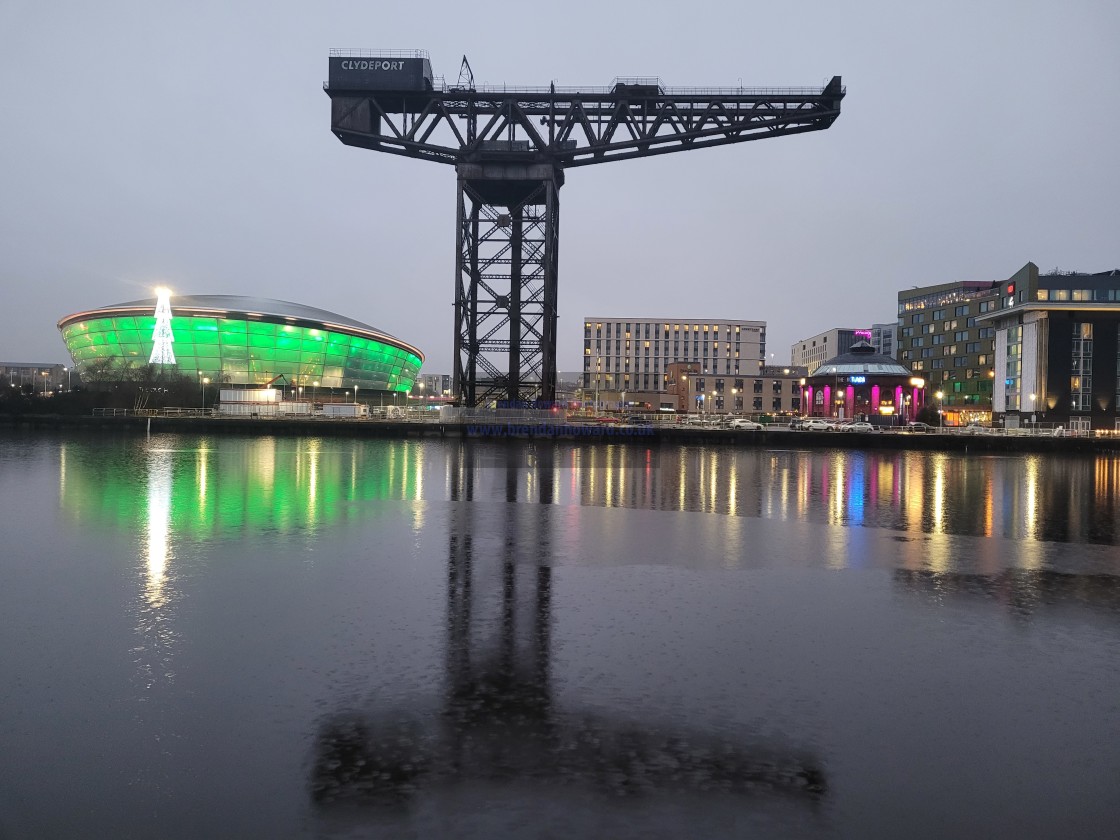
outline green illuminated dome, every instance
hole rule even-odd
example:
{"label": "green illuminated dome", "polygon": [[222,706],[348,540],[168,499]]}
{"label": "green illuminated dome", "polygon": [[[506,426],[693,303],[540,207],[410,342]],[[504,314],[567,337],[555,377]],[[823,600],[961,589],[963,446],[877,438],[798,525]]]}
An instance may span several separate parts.
{"label": "green illuminated dome", "polygon": [[[185,375],[233,385],[263,385],[282,375],[289,383],[334,388],[359,388],[409,392],[425,358],[420,350],[376,328],[324,310],[284,301],[229,295],[171,296],[171,346],[177,371]],[[147,365],[155,345],[156,298],[108,306],[63,317],[57,325],[77,367],[111,357]]]}

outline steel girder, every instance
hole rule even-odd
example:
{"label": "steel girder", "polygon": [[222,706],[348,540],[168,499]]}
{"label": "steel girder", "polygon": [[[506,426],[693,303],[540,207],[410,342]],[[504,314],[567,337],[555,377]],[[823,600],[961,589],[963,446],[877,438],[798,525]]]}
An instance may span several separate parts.
{"label": "steel girder", "polygon": [[499,91],[446,89],[405,96],[386,91],[332,92],[332,131],[346,144],[450,164],[496,154],[511,159],[546,159],[564,168],[826,129],[838,118],[845,90],[837,76],[821,89],[695,90],[627,89],[623,84],[599,93],[517,90]]}
{"label": "steel girder", "polygon": [[[463,405],[476,406],[494,402],[519,403],[555,399],[558,238],[559,208],[559,174],[534,181],[491,180],[474,166],[460,166],[458,185],[455,367],[453,392]],[[498,204],[493,196],[505,194]],[[508,174],[500,167],[497,174]]]}

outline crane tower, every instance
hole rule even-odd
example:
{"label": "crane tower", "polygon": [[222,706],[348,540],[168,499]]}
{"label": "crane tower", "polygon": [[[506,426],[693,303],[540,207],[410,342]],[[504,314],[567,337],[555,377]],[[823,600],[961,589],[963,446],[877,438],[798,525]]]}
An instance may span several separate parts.
{"label": "crane tower", "polygon": [[821,88],[668,88],[657,78],[618,78],[606,87],[477,87],[468,71],[454,86],[433,75],[427,52],[416,50],[331,50],[325,90],[331,100],[331,130],[346,145],[453,165],[457,175],[454,368],[452,390],[462,406],[555,399],[559,192],[569,168],[826,129],[837,119],[845,92],[838,75]]}

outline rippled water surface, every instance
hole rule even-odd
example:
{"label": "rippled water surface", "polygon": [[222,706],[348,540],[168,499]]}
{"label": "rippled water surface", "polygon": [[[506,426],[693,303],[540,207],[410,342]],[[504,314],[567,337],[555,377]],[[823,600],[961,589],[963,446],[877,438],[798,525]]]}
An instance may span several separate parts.
{"label": "rippled water surface", "polygon": [[60,437],[7,432],[0,440],[0,491],[5,525],[0,566],[0,838],[81,837],[1115,837],[1120,798],[1120,458],[967,456],[961,454],[222,437]]}

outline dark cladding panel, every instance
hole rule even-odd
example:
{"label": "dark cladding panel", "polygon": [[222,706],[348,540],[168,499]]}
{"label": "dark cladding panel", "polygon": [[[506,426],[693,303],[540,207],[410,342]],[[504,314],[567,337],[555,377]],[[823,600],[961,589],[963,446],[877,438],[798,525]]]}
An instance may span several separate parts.
{"label": "dark cladding panel", "polygon": [[367,57],[329,57],[329,90],[432,91],[432,75],[429,61],[425,58]]}

